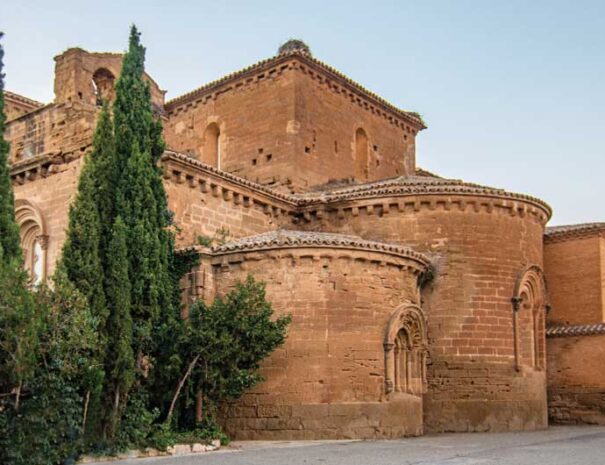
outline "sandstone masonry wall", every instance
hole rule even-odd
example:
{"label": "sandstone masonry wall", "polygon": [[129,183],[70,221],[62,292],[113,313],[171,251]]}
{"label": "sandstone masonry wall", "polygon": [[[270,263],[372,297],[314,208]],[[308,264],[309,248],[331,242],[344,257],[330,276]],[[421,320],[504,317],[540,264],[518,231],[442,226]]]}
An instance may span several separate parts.
{"label": "sandstone masonry wall", "polygon": [[533,341],[537,339],[538,358],[544,358],[544,319],[535,332],[523,310],[519,321],[520,371],[515,370],[515,345],[513,309],[511,303],[516,280],[527,265],[542,266],[542,239],[547,213],[524,202],[477,196],[432,195],[428,194],[415,196],[410,194],[389,198],[385,193],[347,201],[344,194],[322,208],[311,210],[302,217],[297,227],[357,235],[367,239],[402,244],[432,256],[435,267],[435,278],[423,291],[423,304],[428,320],[431,361],[428,368],[429,391],[425,398],[425,427],[430,431],[474,431],[542,428],[546,426],[546,382],[543,362],[533,362]]}
{"label": "sandstone masonry wall", "polygon": [[547,344],[548,354],[548,385],[549,415],[552,422],[566,424],[578,423],[605,424],[605,377],[601,362],[605,354],[605,224],[588,224],[549,228],[545,237],[545,268],[547,275],[552,306],[550,314]]}
{"label": "sandstone masonry wall", "polygon": [[164,183],[168,198],[169,208],[175,213],[175,223],[180,231],[177,237],[177,245],[181,247],[189,247],[197,244],[198,236],[216,237],[220,230],[228,231],[228,239],[236,239],[274,230],[284,223],[289,222],[289,217],[292,213],[293,205],[287,201],[285,197],[266,191],[254,189],[251,183],[245,184],[242,180],[203,165],[185,156],[171,153],[163,157]]}
{"label": "sandstone masonry wall", "polygon": [[551,337],[547,338],[548,346],[548,387],[549,417],[552,422],[560,424],[596,424],[605,425],[605,370],[603,370],[603,361],[605,357],[605,331],[600,334],[571,337]]}
{"label": "sandstone masonry wall", "polygon": [[52,276],[57,262],[61,255],[68,219],[69,206],[75,195],[83,158],[70,163],[61,165],[55,165],[53,174],[47,177],[14,185],[15,201],[26,200],[33,204],[40,212],[44,220],[47,236],[46,265],[45,276]]}
{"label": "sandstone masonry wall", "polygon": [[[418,129],[409,124],[396,125],[394,120],[384,116],[381,112],[359,103],[357,98],[343,94],[329,80],[322,77],[321,73],[309,66],[299,65],[297,69],[295,118],[300,125],[296,149],[298,167],[306,187],[347,178],[355,178],[360,182],[364,182],[401,175],[412,175],[415,171],[415,139]],[[365,147],[358,147],[356,143],[356,132],[361,129],[368,139],[362,142]],[[359,148],[367,154],[367,162],[355,161],[361,156]],[[365,165],[365,175],[359,172],[359,162]]]}
{"label": "sandstone masonry wall", "polygon": [[380,253],[310,248],[306,249],[263,251],[217,257],[212,268],[216,292],[221,295],[231,289],[237,280],[242,280],[250,273],[267,284],[267,296],[277,314],[289,313],[293,318],[286,343],[267,359],[262,368],[266,381],[244,396],[242,400],[228,407],[225,423],[228,432],[240,439],[301,439],[359,437],[396,437],[422,434],[422,402],[419,396],[401,393],[386,397],[384,387],[384,334],[392,312],[399,304],[418,300],[416,272],[411,272],[404,260],[393,260]]}
{"label": "sandstone masonry wall", "polygon": [[168,119],[164,127],[164,133],[168,147],[177,151],[190,154],[195,158],[217,167],[216,153],[209,137],[205,138],[206,129],[213,124],[219,127],[220,163],[221,169],[260,183],[288,187],[293,180],[294,168],[291,163],[295,151],[294,92],[293,74],[286,63],[259,75],[246,77],[231,85],[209,90],[194,101],[179,105],[168,104],[167,109]]}
{"label": "sandstone masonry wall", "polygon": [[[415,134],[425,127],[416,116],[405,117],[384,108],[354,84],[316,60],[295,54],[270,59],[217,81],[167,103],[166,107],[168,119],[164,129],[168,147],[217,167],[217,130],[221,169],[265,185],[270,185],[283,191],[299,192],[328,181],[354,177],[361,181],[403,174],[413,174],[415,169]],[[364,153],[364,173],[360,174],[355,161],[361,156],[359,146]],[[356,144],[356,131],[364,130],[365,138],[361,145]]]}
{"label": "sandstone masonry wall", "polygon": [[605,322],[605,256],[604,252],[605,235],[596,235],[569,240],[545,239],[544,258],[545,270],[548,280],[552,310],[549,315],[549,321],[554,324],[584,324]]}
{"label": "sandstone masonry wall", "polygon": [[8,122],[9,121],[40,107],[44,105],[41,103],[22,96],[5,90],[4,93],[4,111]]}

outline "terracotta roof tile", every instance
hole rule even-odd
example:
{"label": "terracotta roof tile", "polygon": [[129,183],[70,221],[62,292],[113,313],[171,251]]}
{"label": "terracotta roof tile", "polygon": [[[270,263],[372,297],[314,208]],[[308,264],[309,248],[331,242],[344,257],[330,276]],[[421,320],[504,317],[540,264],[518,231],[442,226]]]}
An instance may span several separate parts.
{"label": "terracotta roof tile", "polygon": [[284,62],[293,57],[297,58],[303,62],[317,66],[322,70],[340,79],[356,90],[364,94],[369,98],[394,113],[409,120],[422,128],[427,127],[419,114],[415,112],[403,110],[393,105],[378,95],[372,92],[334,68],[304,52],[296,49],[285,53],[279,54],[267,59],[262,60],[252,65],[231,73],[166,102],[165,107],[167,112],[197,96],[220,86],[226,83],[244,76],[244,75],[254,73],[266,67],[274,66],[280,63]]}
{"label": "terracotta roof tile", "polygon": [[373,241],[365,240],[357,236],[328,233],[286,230],[275,231],[242,238],[212,248],[212,253],[219,254],[258,250],[265,250],[275,248],[298,248],[321,247],[351,249],[358,249],[385,253],[415,260],[425,266],[429,265],[430,261],[428,257],[409,248],[397,245]]}

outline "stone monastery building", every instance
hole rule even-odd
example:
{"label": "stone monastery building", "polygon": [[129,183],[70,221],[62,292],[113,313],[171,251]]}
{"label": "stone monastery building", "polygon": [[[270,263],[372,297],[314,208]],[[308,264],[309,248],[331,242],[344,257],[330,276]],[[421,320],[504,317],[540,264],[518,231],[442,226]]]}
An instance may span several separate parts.
{"label": "stone monastery building", "polygon": [[[179,246],[199,248],[202,264],[182,281],[184,303],[224,293],[250,273],[267,283],[267,293],[276,311],[293,314],[287,343],[267,360],[262,369],[267,380],[227,409],[224,421],[228,432],[238,438],[292,439],[396,437],[442,431],[494,431],[539,429],[551,422],[605,422],[605,223],[546,228],[552,209],[540,199],[436,175],[416,167],[415,139],[426,126],[418,113],[400,110],[311,55],[305,43],[290,40],[274,56],[166,102],[159,86],[149,77],[154,108],[163,122],[168,149],[161,160],[169,203],[180,229]],[[65,237],[69,204],[75,193],[79,172],[90,147],[101,98],[112,98],[122,59],[121,54],[93,53],[74,47],[55,57],[54,101],[46,105],[7,91],[6,105],[17,216],[28,267],[36,282],[51,277]],[[197,245],[199,236],[226,235],[228,239],[210,248]]]}

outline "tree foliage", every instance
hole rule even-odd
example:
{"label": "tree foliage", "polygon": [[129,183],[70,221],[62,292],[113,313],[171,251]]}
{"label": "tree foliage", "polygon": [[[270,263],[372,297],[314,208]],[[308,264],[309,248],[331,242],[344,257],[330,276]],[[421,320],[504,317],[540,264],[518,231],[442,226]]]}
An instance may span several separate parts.
{"label": "tree foliage", "polygon": [[67,236],[52,286],[30,288],[22,262],[7,160],[8,146],[2,137],[4,126],[2,80],[0,76],[0,290],[0,463],[8,465],[55,465],[73,462],[82,451],[148,446],[151,441],[166,445],[175,439],[174,431],[193,430],[201,425],[191,406],[205,406],[201,424],[212,427],[193,433],[202,438],[218,433],[213,423],[215,410],[222,401],[236,398],[261,380],[258,370],[261,361],[283,342],[290,319],[286,315],[273,320],[273,311],[265,295],[264,285],[249,278],[224,297],[209,304],[200,301],[193,305],[188,319],[181,318],[179,279],[196,264],[199,256],[191,251],[176,253],[172,221],[158,163],[164,148],[161,123],[154,117],[149,84],[144,73],[145,50],[133,25],[112,109],[106,101],[100,113],[91,151],[82,168],[76,197],[70,208]]}
{"label": "tree foliage", "polygon": [[130,390],[135,380],[135,364],[132,344],[133,340],[133,323],[130,311],[131,306],[130,287],[128,275],[128,258],[126,229],[121,217],[117,217],[114,226],[111,240],[108,251],[109,262],[108,266],[107,287],[109,299],[108,303],[110,312],[107,328],[111,342],[107,347],[106,359],[107,377],[107,401],[111,406],[109,420],[106,426],[110,430],[106,432],[109,437],[114,437],[117,430],[119,421]]}
{"label": "tree foliage", "polygon": [[185,371],[182,376],[180,382],[187,383],[183,397],[183,414],[180,420],[182,426],[194,426],[191,414],[193,399],[203,398],[203,416],[211,419],[222,402],[238,398],[247,390],[262,380],[259,370],[261,361],[265,358],[285,341],[287,329],[291,319],[289,315],[281,316],[273,320],[273,310],[271,304],[267,301],[264,283],[256,281],[249,275],[245,282],[236,284],[235,288],[223,298],[217,298],[209,306],[200,299],[192,306],[182,336],[180,353],[190,374]]}
{"label": "tree foliage", "polygon": [[140,34],[134,25],[131,30],[128,53],[124,57],[122,71],[116,86],[116,98],[113,109],[115,124],[115,145],[116,149],[115,168],[119,174],[117,181],[116,213],[121,215],[127,229],[129,247],[129,277],[131,284],[131,311],[133,316],[135,353],[140,358],[152,355],[157,346],[153,332],[160,322],[160,317],[172,319],[178,311],[175,307],[174,296],[174,283],[170,275],[171,263],[174,251],[174,240],[172,232],[168,228],[171,222],[158,161],[164,149],[161,125],[153,116],[150,87],[144,76],[145,49],[140,42]]}
{"label": "tree foliage", "polygon": [[[8,161],[9,147],[8,143],[4,138],[6,116],[4,112],[4,83],[3,64],[4,50],[0,42],[0,247],[3,251],[3,260],[7,261],[12,260],[20,260],[22,256],[20,245],[19,230],[18,226],[15,220],[14,203],[14,196],[12,190]],[[0,40],[3,34],[0,31]]]}
{"label": "tree foliage", "polygon": [[[12,396],[3,397],[0,406],[0,463],[8,465],[51,465],[60,464],[70,457],[75,458],[80,450],[81,444],[79,440],[86,414],[86,398],[91,378],[99,374],[94,355],[97,351],[98,337],[96,330],[96,320],[90,312],[85,297],[77,291],[64,275],[58,274],[55,278],[53,290],[43,287],[31,292],[24,286],[19,287],[19,294],[27,295],[29,324],[26,329],[33,343],[30,355],[23,365],[26,375],[12,381]],[[21,331],[18,327],[2,324],[3,338]]]}

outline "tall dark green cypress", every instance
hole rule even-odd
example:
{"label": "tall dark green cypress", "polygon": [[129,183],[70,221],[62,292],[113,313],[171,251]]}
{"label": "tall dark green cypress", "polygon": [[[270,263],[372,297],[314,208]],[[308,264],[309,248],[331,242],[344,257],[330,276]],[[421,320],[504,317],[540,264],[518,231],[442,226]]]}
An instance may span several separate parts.
{"label": "tall dark green cypress", "polygon": [[131,289],[128,274],[128,251],[126,226],[119,215],[114,224],[111,240],[108,247],[107,292],[110,315],[107,324],[109,343],[107,348],[106,368],[107,372],[106,398],[110,406],[107,410],[106,434],[110,439],[114,437],[118,428],[121,414],[128,397],[129,392],[135,380],[135,362],[132,345],[133,341],[133,325],[130,308],[130,293]]}
{"label": "tall dark green cypress", "polygon": [[116,86],[116,98],[113,109],[114,113],[116,150],[115,166],[117,180],[116,213],[122,216],[128,232],[129,254],[129,277],[131,285],[131,308],[135,340],[134,350],[140,362],[141,356],[152,356],[158,345],[154,333],[164,316],[174,314],[174,282],[170,274],[173,249],[173,234],[169,231],[170,217],[160,171],[157,163],[164,148],[160,123],[154,119],[149,85],[144,76],[145,49],[140,42],[140,35],[134,25],[131,30],[128,53],[124,57],[121,75]]}
{"label": "tall dark green cypress", "polygon": [[[4,50],[0,43],[0,247],[3,251],[1,256],[3,260],[7,262],[15,260],[21,260],[22,255],[20,244],[19,228],[15,220],[14,199],[11,182],[8,162],[9,148],[9,144],[4,138],[6,116],[4,112],[4,85],[3,62]],[[3,35],[0,31],[0,40]]]}
{"label": "tall dark green cypress", "polygon": [[107,327],[109,312],[106,295],[104,274],[106,269],[104,246],[111,231],[104,223],[112,215],[105,212],[113,206],[108,191],[113,181],[111,168],[115,153],[113,149],[113,127],[107,102],[105,103],[99,117],[93,141],[93,150],[87,155],[80,175],[76,197],[70,208],[67,235],[58,269],[85,296],[92,316],[96,319],[99,336],[98,350],[94,355],[95,367],[90,372],[89,379],[85,380],[90,415],[86,430],[87,437],[93,438],[98,434],[105,416],[106,408],[103,395],[106,370],[105,364],[107,348],[110,342]]}
{"label": "tall dark green cypress", "polygon": [[108,109],[105,105],[100,115],[93,143],[93,150],[87,157],[80,175],[76,199],[70,207],[67,235],[63,248],[63,253],[60,265],[65,271],[68,278],[87,299],[93,315],[99,319],[99,327],[103,333],[106,320],[108,316],[103,278],[104,270],[100,246],[104,234],[99,211],[102,203],[107,201],[104,193],[100,192],[99,184],[103,182],[102,175],[100,168],[114,157],[111,150],[113,143],[112,124]]}

